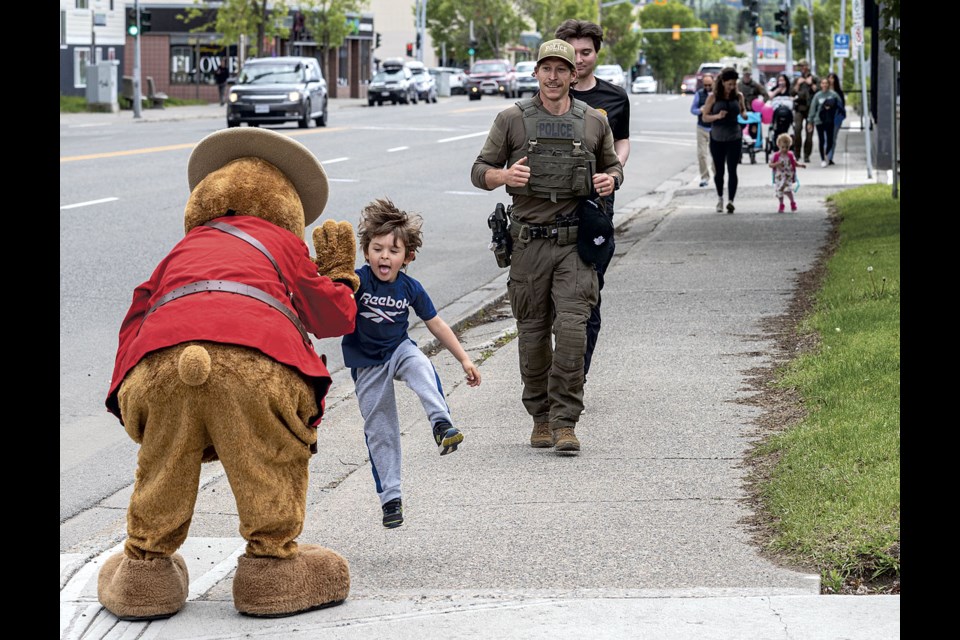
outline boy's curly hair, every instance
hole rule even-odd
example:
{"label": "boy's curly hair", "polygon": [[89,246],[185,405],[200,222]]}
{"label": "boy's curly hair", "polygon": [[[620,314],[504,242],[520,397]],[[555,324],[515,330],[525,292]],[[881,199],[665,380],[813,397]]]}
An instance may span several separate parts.
{"label": "boy's curly hair", "polygon": [[419,214],[412,214],[401,210],[390,200],[386,198],[379,198],[366,205],[362,211],[358,228],[358,236],[363,254],[366,255],[372,238],[390,234],[397,240],[402,241],[407,252],[414,253],[422,246],[422,233],[421,229],[423,220]]}

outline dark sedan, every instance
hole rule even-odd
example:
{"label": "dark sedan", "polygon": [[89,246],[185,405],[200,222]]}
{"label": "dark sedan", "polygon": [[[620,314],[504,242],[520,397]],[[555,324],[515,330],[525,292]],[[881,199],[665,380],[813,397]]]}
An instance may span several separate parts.
{"label": "dark sedan", "polygon": [[236,127],[243,123],[254,126],[269,124],[280,124],[295,120],[301,128],[308,128],[312,120],[319,126],[325,126],[327,121],[328,103],[327,85],[318,62],[315,58],[301,57],[277,57],[247,60],[236,82],[230,90],[227,112],[227,127]]}

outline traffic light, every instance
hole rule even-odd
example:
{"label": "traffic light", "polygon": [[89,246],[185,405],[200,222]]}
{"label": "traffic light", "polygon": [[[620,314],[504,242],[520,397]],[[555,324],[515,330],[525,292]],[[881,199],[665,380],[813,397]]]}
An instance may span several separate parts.
{"label": "traffic light", "polygon": [[139,32],[137,22],[137,13],[135,8],[128,8],[126,11],[126,34],[132,37],[137,37]]}
{"label": "traffic light", "polygon": [[150,10],[142,9],[140,11],[140,32],[143,33],[149,32],[151,29],[152,14]]}
{"label": "traffic light", "polygon": [[711,39],[715,40],[719,39],[719,28],[718,24],[714,23],[710,25]]}
{"label": "traffic light", "polygon": [[758,40],[763,38],[763,31],[762,27],[757,27],[755,30],[755,35]]}
{"label": "traffic light", "polygon": [[413,43],[408,42],[406,45],[406,55],[409,57],[413,57],[413,47],[414,47]]}
{"label": "traffic light", "polygon": [[375,47],[373,48],[379,48],[381,45],[381,33],[377,32],[375,34]]}
{"label": "traffic light", "polygon": [[672,40],[680,40],[681,34],[680,30],[682,26],[678,24],[674,24],[673,27],[672,36]]}
{"label": "traffic light", "polygon": [[752,30],[756,30],[760,24],[760,6],[759,0],[750,0],[748,9],[749,13],[748,17],[749,21],[749,25]]}
{"label": "traffic light", "polygon": [[418,32],[416,35],[416,49],[417,51],[421,50],[421,34]]}
{"label": "traffic light", "polygon": [[785,35],[789,33],[791,28],[790,21],[790,14],[789,7],[783,6],[774,15],[776,24],[775,29],[776,32]]}
{"label": "traffic light", "polygon": [[469,44],[468,55],[473,56],[475,55],[477,46],[478,46],[478,41],[475,39],[471,39]]}

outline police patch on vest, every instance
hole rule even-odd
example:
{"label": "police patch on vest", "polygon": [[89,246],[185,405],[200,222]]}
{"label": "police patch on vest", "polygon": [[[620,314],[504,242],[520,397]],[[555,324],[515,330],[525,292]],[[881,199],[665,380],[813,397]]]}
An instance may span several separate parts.
{"label": "police patch on vest", "polygon": [[569,139],[573,140],[575,136],[572,122],[537,120],[537,138]]}

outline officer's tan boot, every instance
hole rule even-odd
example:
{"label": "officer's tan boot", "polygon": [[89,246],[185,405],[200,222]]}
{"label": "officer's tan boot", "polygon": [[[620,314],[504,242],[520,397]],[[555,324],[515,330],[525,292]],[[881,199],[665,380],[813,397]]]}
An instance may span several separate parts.
{"label": "officer's tan boot", "polygon": [[189,593],[189,581],[188,572],[184,559],[177,553],[170,557],[147,560],[131,559],[121,552],[110,557],[101,568],[98,577],[98,599],[103,606],[121,620],[140,621],[167,618],[175,614],[183,607]]}
{"label": "officer's tan boot", "polygon": [[554,446],[553,437],[551,431],[549,422],[535,422],[530,439],[530,446],[536,448],[549,448]]}
{"label": "officer's tan boot", "polygon": [[576,452],[580,451],[580,443],[575,434],[574,427],[561,427],[553,431],[553,442],[555,450],[559,452]]}
{"label": "officer's tan boot", "polygon": [[240,613],[251,616],[273,618],[290,616],[340,604],[347,598],[350,585],[349,567],[347,561],[338,554],[321,546],[300,544],[298,556],[289,559],[249,557],[245,555],[238,558],[238,566],[233,582],[233,594],[235,607]]}

